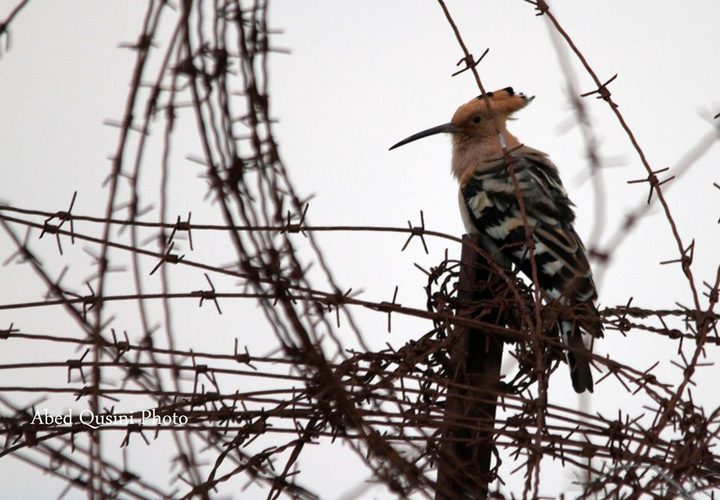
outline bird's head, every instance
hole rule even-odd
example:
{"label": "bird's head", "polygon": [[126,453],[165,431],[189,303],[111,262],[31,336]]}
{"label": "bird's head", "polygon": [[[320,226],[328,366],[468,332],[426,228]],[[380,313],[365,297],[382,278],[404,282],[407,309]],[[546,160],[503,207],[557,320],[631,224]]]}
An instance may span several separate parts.
{"label": "bird's head", "polygon": [[511,86],[500,90],[486,93],[487,100],[481,95],[460,106],[455,113],[451,122],[431,128],[415,134],[403,140],[392,146],[391,150],[419,139],[441,133],[450,133],[456,140],[491,137],[495,137],[497,133],[505,130],[505,124],[508,118],[515,112],[523,108],[532,101],[535,97],[527,97],[522,93],[516,93]]}

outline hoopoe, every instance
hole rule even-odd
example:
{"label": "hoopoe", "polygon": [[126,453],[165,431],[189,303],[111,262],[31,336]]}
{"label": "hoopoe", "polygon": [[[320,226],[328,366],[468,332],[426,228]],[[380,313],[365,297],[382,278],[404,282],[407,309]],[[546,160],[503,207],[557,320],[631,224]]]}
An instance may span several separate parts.
{"label": "hoopoe", "polygon": [[431,135],[448,132],[452,137],[452,172],[459,182],[460,211],[467,233],[478,233],[482,247],[502,266],[509,269],[513,264],[532,280],[532,265],[527,245],[526,229],[516,191],[516,187],[508,167],[512,164],[517,187],[523,202],[526,222],[534,244],[533,252],[540,290],[546,302],[557,301],[562,307],[558,322],[558,329],[570,370],[573,388],[576,392],[593,391],[593,380],[589,362],[589,350],[583,340],[583,333],[597,338],[602,336],[602,324],[594,303],[597,294],[585,248],[573,226],[575,217],[573,206],[561,182],[557,168],[543,152],[523,145],[506,129],[506,122],[513,113],[525,107],[533,99],[508,87],[476,98],[459,107],[450,122],[415,134],[394,145],[392,149]]}

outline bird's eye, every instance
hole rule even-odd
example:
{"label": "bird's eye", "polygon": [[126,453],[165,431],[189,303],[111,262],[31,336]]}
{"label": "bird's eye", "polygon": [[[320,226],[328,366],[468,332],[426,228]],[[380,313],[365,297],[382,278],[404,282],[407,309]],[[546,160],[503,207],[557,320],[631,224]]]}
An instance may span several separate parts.
{"label": "bird's eye", "polygon": [[472,121],[477,124],[481,122],[482,121],[480,116],[475,116]]}

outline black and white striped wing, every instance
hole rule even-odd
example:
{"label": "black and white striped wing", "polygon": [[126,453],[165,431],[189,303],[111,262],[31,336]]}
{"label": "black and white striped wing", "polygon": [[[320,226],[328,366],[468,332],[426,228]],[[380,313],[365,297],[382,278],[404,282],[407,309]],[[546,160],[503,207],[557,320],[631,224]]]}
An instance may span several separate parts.
{"label": "black and white striped wing", "polygon": [[[593,383],[588,354],[582,338],[582,332],[597,337],[602,336],[602,325],[594,303],[597,295],[585,248],[573,226],[575,218],[573,207],[561,182],[556,167],[542,154],[531,149],[529,154],[515,156],[512,161],[519,194],[523,201],[527,223],[534,245],[534,257],[537,269],[539,286],[547,300],[556,300],[570,311],[559,318],[558,325],[563,343],[569,348],[566,354],[571,373],[573,386],[577,392],[593,391]],[[465,207],[467,230],[479,233],[483,246],[503,266],[514,264],[532,280],[531,255],[527,248],[526,225],[523,219],[514,182],[504,160],[477,170],[460,188]]]}
{"label": "black and white striped wing", "polygon": [[[534,243],[534,253],[540,286],[546,295],[568,305],[592,301],[597,297],[585,248],[573,227],[575,216],[572,206],[558,176],[556,168],[548,160],[540,162],[541,157],[531,157],[521,156],[513,158],[515,175]],[[504,162],[489,168],[480,170],[463,185],[462,194],[473,229],[480,234],[487,249],[504,265],[514,263],[528,276],[532,276],[529,252],[526,247],[526,230],[513,183]]]}

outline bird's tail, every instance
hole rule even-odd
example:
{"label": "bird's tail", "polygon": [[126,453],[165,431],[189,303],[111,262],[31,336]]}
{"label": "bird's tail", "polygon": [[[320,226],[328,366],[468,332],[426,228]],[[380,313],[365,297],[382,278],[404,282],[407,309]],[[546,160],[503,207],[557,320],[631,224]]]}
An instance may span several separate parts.
{"label": "bird's tail", "polygon": [[593,392],[594,387],[593,382],[593,378],[590,366],[590,351],[584,344],[580,327],[572,322],[568,321],[558,321],[563,343],[567,346],[566,357],[569,366],[573,388],[578,393],[582,393],[586,391]]}

